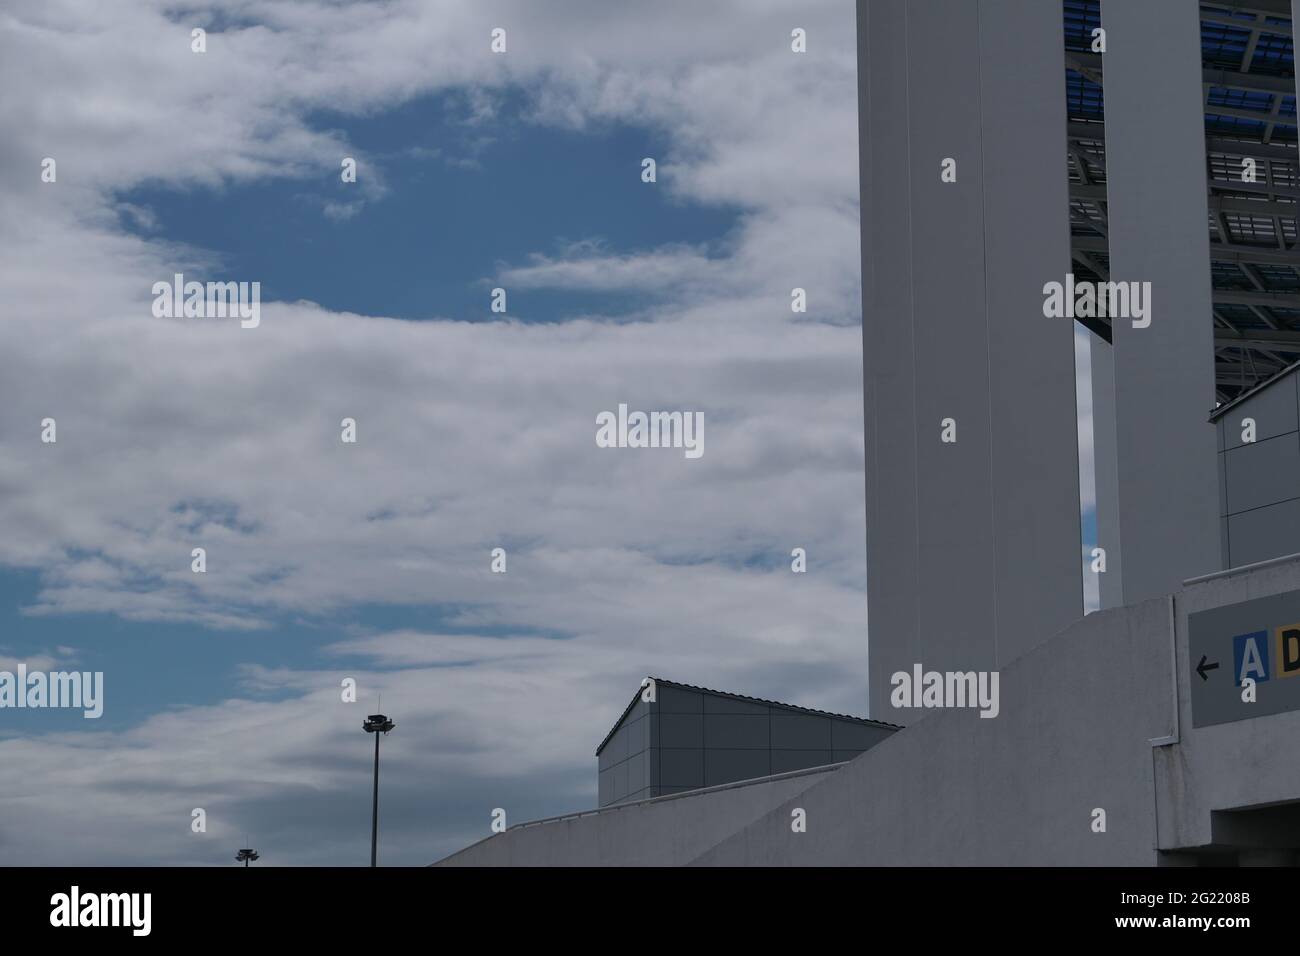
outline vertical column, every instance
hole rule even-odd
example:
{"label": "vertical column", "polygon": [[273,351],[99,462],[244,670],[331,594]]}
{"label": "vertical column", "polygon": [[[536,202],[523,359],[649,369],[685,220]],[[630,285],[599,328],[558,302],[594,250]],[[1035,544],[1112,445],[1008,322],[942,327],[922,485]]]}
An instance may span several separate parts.
{"label": "vertical column", "polygon": [[906,712],[892,713],[889,704],[889,674],[918,657],[917,612],[921,572],[918,553],[915,346],[913,342],[910,189],[912,173],[909,148],[906,7],[903,1],[858,0],[859,161],[867,184],[861,198],[864,393],[868,582],[868,646],[871,714],[887,721],[905,723]]}
{"label": "vertical column", "polygon": [[998,667],[1032,648],[1083,614],[1077,412],[1073,321],[1043,316],[1043,285],[1063,279],[1071,266],[1063,18],[1062,3],[1039,0],[980,0],[979,46],[985,224],[985,254],[996,570],[996,643]]}
{"label": "vertical column", "polygon": [[1124,555],[1123,600],[1131,603],[1178,589],[1183,579],[1220,568],[1215,427],[1206,421],[1215,399],[1199,5],[1181,0],[1104,0],[1102,14],[1107,36],[1105,71],[1110,277],[1113,282],[1150,282],[1150,327],[1136,329],[1131,318],[1113,317],[1119,506]]}
{"label": "vertical column", "polygon": [[[1043,318],[1043,283],[1065,274],[1069,264],[1061,10],[1040,0],[859,0],[860,155],[863,163],[864,376],[867,425],[868,577],[872,714],[902,724],[917,715],[889,708],[890,675],[920,662],[927,670],[993,669],[1059,630],[1081,614],[1078,472],[1071,323]],[[943,442],[945,420],[956,441]],[[945,160],[956,180],[944,181]]]}
{"label": "vertical column", "polygon": [[1097,575],[1101,609],[1119,606],[1124,603],[1119,508],[1119,485],[1116,440],[1114,361],[1113,346],[1089,331],[1093,456],[1097,545],[1105,551],[1106,571]]}

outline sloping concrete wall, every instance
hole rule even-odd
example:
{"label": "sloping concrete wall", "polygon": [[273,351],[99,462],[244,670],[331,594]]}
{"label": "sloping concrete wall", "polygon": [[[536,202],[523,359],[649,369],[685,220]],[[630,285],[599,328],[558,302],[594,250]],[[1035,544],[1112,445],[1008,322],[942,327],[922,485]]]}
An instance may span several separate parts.
{"label": "sloping concrete wall", "polygon": [[578,815],[516,826],[473,845],[439,862],[438,866],[683,866],[710,848],[713,844],[845,766],[841,765],[798,771],[748,783],[740,783],[605,808]]}
{"label": "sloping concrete wall", "polygon": [[[725,839],[695,862],[708,865],[1153,865],[1156,861],[1152,739],[1167,736],[1173,731],[1171,603],[1165,598],[1092,614],[1001,670],[1001,714],[989,720],[970,710],[936,710],[850,763],[842,770]],[[807,832],[792,833],[790,812],[798,806],[806,811]],[[1092,832],[1093,808],[1106,810],[1107,832]]]}
{"label": "sloping concrete wall", "polygon": [[[986,720],[975,710],[919,710],[920,719],[836,770],[808,772],[613,807],[574,817],[514,828],[443,861],[453,865],[1149,865],[1194,860],[1203,850],[1281,850],[1278,861],[1300,846],[1300,710],[1193,728],[1190,689],[1197,677],[1188,647],[1188,614],[1300,589],[1300,556],[1190,583],[1175,595],[1091,614],[1000,671],[1000,715]],[[1092,830],[1095,808],[1106,811],[1106,832]],[[792,831],[795,809],[804,810],[805,832]]]}
{"label": "sloping concrete wall", "polygon": [[[613,807],[581,816],[513,828],[442,861],[450,865],[676,865],[693,862],[726,865],[1052,865],[1152,865],[1157,861],[1152,739],[1172,735],[1174,724],[1172,605],[1167,597],[1091,615],[1000,671],[1000,716],[985,720],[974,710],[934,710],[834,772],[796,776]],[[1093,808],[1107,811],[1107,832],[1092,832]],[[795,807],[806,811],[807,832],[794,833],[791,824]]]}

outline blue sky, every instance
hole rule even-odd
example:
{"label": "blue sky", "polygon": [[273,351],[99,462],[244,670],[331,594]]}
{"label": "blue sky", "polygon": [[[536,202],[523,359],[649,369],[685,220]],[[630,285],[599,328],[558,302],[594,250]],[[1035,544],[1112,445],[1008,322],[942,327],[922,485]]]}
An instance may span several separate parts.
{"label": "blue sky", "polygon": [[[739,217],[735,206],[681,202],[639,179],[641,159],[661,151],[654,131],[615,121],[597,122],[580,131],[530,123],[523,93],[508,91],[491,126],[473,122],[463,97],[453,93],[421,97],[376,114],[354,117],[327,110],[312,111],[305,120],[352,143],[361,164],[358,184],[342,183],[336,167],[288,189],[279,181],[202,190],[150,184],[122,191],[120,200],[152,211],[159,233],[217,254],[225,273],[261,277],[263,297],[285,300],[309,299],[329,309],[418,320],[436,317],[490,322],[489,293],[501,262],[521,262],[531,253],[560,254],[569,243],[600,241],[610,253],[631,253],[675,242],[693,246],[723,242]],[[557,321],[589,311],[615,315],[644,306],[645,294],[538,289],[512,295],[509,313],[524,322]],[[361,212],[339,222],[321,212],[328,203],[362,203]],[[361,184],[379,174],[388,193],[368,202]],[[128,217],[127,222],[137,233],[150,234]]]}
{"label": "blue sky", "polygon": [[[212,255],[219,274],[258,277],[267,300],[309,299],[330,310],[422,320],[438,317],[467,321],[501,321],[487,307],[500,263],[523,261],[533,250],[558,255],[568,242],[600,240],[608,252],[625,255],[676,242],[695,247],[724,242],[739,218],[735,208],[676,201],[640,179],[640,159],[656,151],[654,133],[621,123],[600,123],[581,131],[550,128],[521,119],[522,96],[511,91],[489,136],[466,121],[463,98],[452,93],[423,97],[378,114],[356,118],[319,110],[309,120],[346,137],[360,157],[377,157],[387,192],[341,222],[324,213],[326,202],[356,202],[362,191],[333,174],[302,183],[233,183],[211,188],[150,184],[120,191],[114,198],[151,214],[147,230],[132,216],[123,217],[129,233],[190,244]],[[239,691],[242,665],[328,667],[319,649],[354,630],[438,629],[447,610],[439,605],[361,605],[321,619],[276,615],[269,630],[253,632],[175,624],[125,622],[108,613],[28,617],[41,585],[37,572],[0,572],[0,613],[5,617],[3,655],[21,659],[60,646],[76,646],[81,669],[113,671],[113,701],[96,729],[124,728],[171,706],[217,703]],[[553,322],[591,311],[613,316],[645,306],[646,295],[538,289],[511,295],[509,317],[522,322]],[[4,730],[81,729],[79,712],[16,713]],[[362,166],[362,179],[377,172]]]}

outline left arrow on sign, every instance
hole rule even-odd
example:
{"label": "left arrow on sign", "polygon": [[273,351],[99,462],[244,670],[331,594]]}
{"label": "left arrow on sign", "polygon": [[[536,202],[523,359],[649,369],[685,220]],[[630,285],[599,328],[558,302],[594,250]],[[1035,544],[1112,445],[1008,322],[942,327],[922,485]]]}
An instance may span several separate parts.
{"label": "left arrow on sign", "polygon": [[1220,666],[1219,662],[1211,662],[1207,664],[1207,655],[1203,654],[1195,669],[1203,681],[1208,681],[1207,671],[1216,669]]}

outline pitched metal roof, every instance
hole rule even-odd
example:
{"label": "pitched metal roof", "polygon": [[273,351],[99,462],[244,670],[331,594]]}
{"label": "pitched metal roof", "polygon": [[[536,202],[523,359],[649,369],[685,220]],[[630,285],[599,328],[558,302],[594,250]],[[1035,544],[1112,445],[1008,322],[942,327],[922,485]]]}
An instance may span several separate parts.
{"label": "pitched metal roof", "polygon": [[[656,686],[668,686],[746,702],[778,707],[789,710],[852,721],[860,724],[896,730],[902,729],[902,726],[867,718],[830,712],[777,701],[716,690],[695,685],[686,684],[651,676]],[[626,718],[628,714],[640,698],[643,687],[639,685],[630,701],[596,750],[598,756]]]}

